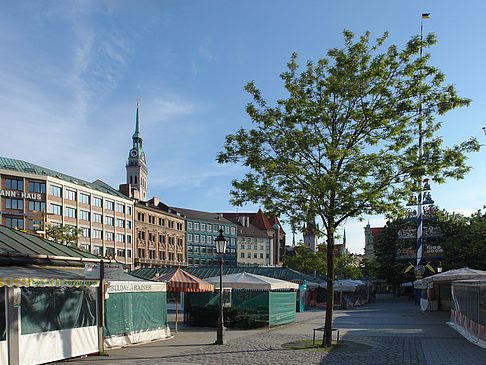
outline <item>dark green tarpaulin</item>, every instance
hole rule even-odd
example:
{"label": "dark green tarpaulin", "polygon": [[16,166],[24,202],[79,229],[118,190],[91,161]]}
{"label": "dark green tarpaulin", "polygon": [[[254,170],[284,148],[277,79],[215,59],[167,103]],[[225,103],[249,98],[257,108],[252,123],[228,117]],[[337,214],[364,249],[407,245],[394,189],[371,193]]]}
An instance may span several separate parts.
{"label": "dark green tarpaulin", "polygon": [[83,327],[92,326],[96,326],[96,288],[84,287],[45,287],[41,288],[21,288],[21,335]]}
{"label": "dark green tarpaulin", "polygon": [[[296,316],[296,292],[278,292],[255,290],[242,290],[232,289],[230,299],[225,298],[224,317],[225,326],[230,327],[239,327],[243,328],[282,324],[294,321]],[[186,293],[185,298],[185,323],[194,326],[215,326],[217,323],[217,319],[219,311],[219,292],[213,293]]]}
{"label": "dark green tarpaulin", "polygon": [[167,292],[140,292],[136,293],[128,292],[129,293],[111,293],[105,303],[105,336],[110,336],[123,334],[135,331],[155,329],[160,327],[167,326],[167,309],[166,311],[167,296]]}

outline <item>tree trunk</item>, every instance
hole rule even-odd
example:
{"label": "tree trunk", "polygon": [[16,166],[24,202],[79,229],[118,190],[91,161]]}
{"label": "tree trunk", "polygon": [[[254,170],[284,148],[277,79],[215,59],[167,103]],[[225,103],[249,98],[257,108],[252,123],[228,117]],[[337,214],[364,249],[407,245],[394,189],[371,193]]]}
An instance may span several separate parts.
{"label": "tree trunk", "polygon": [[323,334],[323,341],[321,347],[327,347],[331,346],[332,342],[332,332],[333,316],[334,294],[334,232],[332,228],[328,228],[327,233],[327,294],[326,305],[325,330]]}

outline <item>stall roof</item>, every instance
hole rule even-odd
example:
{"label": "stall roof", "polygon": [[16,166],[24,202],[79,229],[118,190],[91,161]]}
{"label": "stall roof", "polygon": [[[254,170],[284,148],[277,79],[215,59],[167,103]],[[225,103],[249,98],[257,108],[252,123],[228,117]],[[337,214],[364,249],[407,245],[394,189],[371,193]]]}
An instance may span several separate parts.
{"label": "stall roof", "polygon": [[[325,281],[320,278],[315,278],[311,275],[307,275],[291,269],[282,267],[223,267],[223,275],[245,272],[288,281],[302,281],[320,282]],[[202,279],[219,275],[219,267],[189,267],[184,269],[185,271],[193,275]],[[133,271],[130,273],[136,276],[148,279],[151,279],[158,275],[163,274],[174,269],[172,268],[142,268]]]}
{"label": "stall roof", "polygon": [[[345,279],[343,280],[335,280],[334,285],[334,291],[352,292],[356,291],[357,288],[366,284],[366,283],[360,280]],[[319,285],[327,290],[327,282],[324,282]]]}
{"label": "stall roof", "polygon": [[69,287],[73,286],[77,287],[84,286],[99,286],[99,280],[95,279],[86,278],[82,269],[53,267],[33,266],[4,266],[0,268],[0,286],[29,287]]}
{"label": "stall roof", "polygon": [[[76,248],[67,246],[50,241],[37,236],[0,225],[0,265],[47,264],[65,266],[84,266],[83,260],[88,261],[100,261],[102,258]],[[61,258],[70,258],[68,261]],[[75,261],[72,259],[80,259]]]}
{"label": "stall roof", "polygon": [[440,273],[421,279],[414,281],[414,287],[419,289],[424,288],[434,283],[442,283],[451,282],[459,280],[469,279],[482,277],[486,278],[486,271],[479,270],[467,268],[462,268],[458,269],[455,269]]}
{"label": "stall roof", "polygon": [[[230,274],[223,276],[223,288],[246,289],[274,290],[285,289],[299,289],[299,284],[255,274],[244,272],[240,273]],[[220,277],[216,276],[214,277],[206,278],[205,280],[210,283],[214,284],[215,288],[219,289],[219,283]]]}

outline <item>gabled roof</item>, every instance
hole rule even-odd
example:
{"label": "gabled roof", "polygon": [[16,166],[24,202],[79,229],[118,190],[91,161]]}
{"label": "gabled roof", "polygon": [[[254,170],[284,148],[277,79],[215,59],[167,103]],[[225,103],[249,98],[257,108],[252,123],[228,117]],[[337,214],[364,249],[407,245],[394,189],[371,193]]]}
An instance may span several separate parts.
{"label": "gabled roof", "polygon": [[59,259],[55,257],[61,257],[78,258],[80,264],[84,265],[81,259],[96,260],[102,259],[88,252],[82,251],[76,248],[70,247],[47,240],[34,235],[19,231],[0,225],[0,264],[5,265],[36,264],[49,264],[65,266],[75,266],[76,262]]}
{"label": "gabled roof", "polygon": [[130,199],[99,179],[93,183],[67,175],[53,170],[24,161],[5,157],[0,157],[0,170],[5,170],[1,172],[6,174],[10,171],[13,171],[35,175],[42,176],[49,176],[92,189],[127,199]]}
{"label": "gabled roof", "polygon": [[237,226],[237,234],[238,236],[249,237],[264,238],[268,239],[272,237],[264,230],[259,229],[253,225],[251,223],[248,227],[240,225]]}
{"label": "gabled roof", "polygon": [[249,217],[250,223],[259,229],[264,230],[269,230],[273,231],[276,230],[272,227],[276,224],[280,227],[280,233],[285,233],[283,229],[276,216],[272,214],[268,219],[260,208],[257,213],[223,213],[224,217],[229,219],[241,217]]}

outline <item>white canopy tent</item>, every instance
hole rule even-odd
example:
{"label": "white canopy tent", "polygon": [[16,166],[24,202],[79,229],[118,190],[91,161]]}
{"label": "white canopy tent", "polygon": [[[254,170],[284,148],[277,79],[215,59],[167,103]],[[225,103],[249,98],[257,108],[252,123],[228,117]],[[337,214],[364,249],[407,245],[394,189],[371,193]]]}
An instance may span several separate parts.
{"label": "white canopy tent", "polygon": [[[299,290],[299,284],[255,274],[243,272],[241,273],[223,275],[223,287],[226,288],[239,289],[274,290],[283,290],[281,289],[295,290]],[[219,289],[220,276],[203,279],[206,281],[214,285],[215,289]]]}
{"label": "white canopy tent", "polygon": [[[343,280],[335,280],[334,285],[334,291],[350,292],[354,292],[361,286],[365,285],[365,282],[358,280],[345,279]],[[319,284],[322,288],[327,289],[327,282],[323,282]]]}
{"label": "white canopy tent", "polygon": [[481,277],[486,277],[486,271],[479,270],[467,268],[462,268],[460,269],[455,269],[440,273],[421,279],[414,281],[414,287],[418,289],[423,289],[432,287],[434,283],[442,283],[455,281],[459,280],[470,279]]}
{"label": "white canopy tent", "polygon": [[423,311],[427,310],[450,309],[451,302],[451,290],[450,286],[452,282],[460,280],[479,278],[486,277],[486,271],[467,268],[459,268],[440,273],[421,279],[414,281],[414,289],[423,289],[420,305]]}

